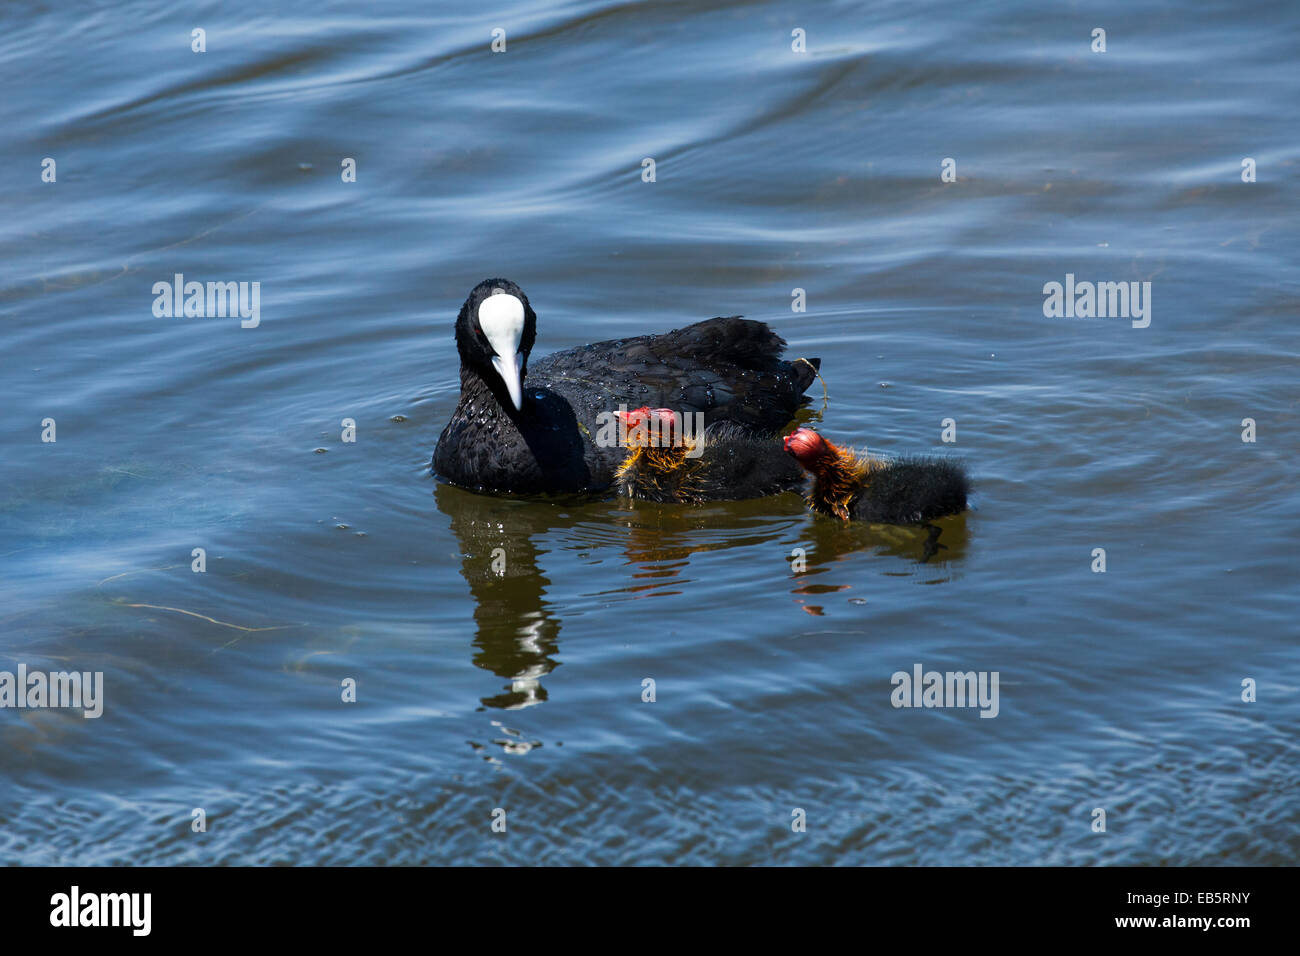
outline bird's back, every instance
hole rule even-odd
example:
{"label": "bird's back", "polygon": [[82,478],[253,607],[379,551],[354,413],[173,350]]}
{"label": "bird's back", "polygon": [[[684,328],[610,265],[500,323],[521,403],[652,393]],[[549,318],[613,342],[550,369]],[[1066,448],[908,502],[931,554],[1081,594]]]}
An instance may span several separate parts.
{"label": "bird's back", "polygon": [[543,383],[570,399],[580,420],[620,406],[666,408],[679,412],[704,412],[706,424],[731,420],[757,430],[776,431],[785,426],[808,399],[802,394],[814,379],[819,360],[785,361],[780,358],[786,342],[762,322],[735,317],[719,317],[666,333],[606,341],[558,352],[529,365],[528,383]]}
{"label": "bird's back", "polygon": [[864,492],[853,505],[853,516],[859,520],[883,523],[908,523],[929,521],[943,516],[960,513],[966,509],[969,490],[969,478],[959,463],[944,458],[906,457],[887,461],[871,471]]}

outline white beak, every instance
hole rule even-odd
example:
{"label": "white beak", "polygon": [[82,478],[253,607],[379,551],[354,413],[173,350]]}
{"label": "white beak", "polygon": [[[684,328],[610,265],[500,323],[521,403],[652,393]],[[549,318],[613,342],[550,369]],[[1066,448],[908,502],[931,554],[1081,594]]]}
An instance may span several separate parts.
{"label": "white beak", "polygon": [[510,397],[517,411],[522,409],[522,387],[520,373],[524,359],[518,350],[525,323],[525,312],[521,299],[507,293],[498,292],[484,299],[478,310],[479,325],[495,353],[492,359],[492,365],[505,383]]}
{"label": "white beak", "polygon": [[519,372],[523,362],[523,355],[515,353],[513,362],[504,360],[498,355],[492,357],[492,364],[505,383],[510,397],[516,409],[521,411],[522,405],[522,386]]}

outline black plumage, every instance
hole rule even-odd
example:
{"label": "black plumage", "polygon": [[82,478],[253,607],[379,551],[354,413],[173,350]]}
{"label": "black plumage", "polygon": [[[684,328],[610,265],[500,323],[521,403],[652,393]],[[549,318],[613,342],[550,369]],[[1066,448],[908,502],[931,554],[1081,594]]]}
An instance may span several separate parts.
{"label": "black plumage", "polygon": [[813,429],[801,426],[783,440],[784,448],[814,479],[806,502],[816,511],[841,519],[896,524],[921,523],[965,511],[971,483],[961,463],[949,459],[926,457],[907,457],[884,459],[856,455],[852,449],[835,446]]}
{"label": "black plumage", "polygon": [[[618,494],[634,499],[658,502],[701,503],[708,501],[748,499],[799,490],[804,482],[804,472],[797,462],[785,453],[779,435],[755,432],[732,422],[722,422],[705,429],[703,441],[663,431],[664,444],[633,446],[615,475]],[[661,416],[668,422],[667,409],[641,409],[630,413],[628,425],[632,429],[642,419]]]}
{"label": "black plumage", "polygon": [[969,480],[963,468],[953,461],[941,458],[906,457],[897,459],[888,459],[872,470],[863,491],[850,508],[854,520],[892,524],[921,523],[966,510],[969,491]]}
{"label": "black plumage", "polygon": [[[433,470],[447,481],[479,491],[523,494],[603,491],[609,489],[628,450],[602,438],[602,429],[617,409],[645,406],[670,408],[682,414],[703,412],[706,426],[729,421],[757,433],[778,433],[808,399],[802,394],[814,379],[819,359],[789,362],[780,358],[786,343],[764,323],[735,316],[714,318],[663,334],[611,340],[562,351],[530,363],[528,357],[536,338],[536,316],[521,289],[509,280],[488,278],[471,292],[457,317],[455,335],[461,363],[461,396],[452,418],[441,434],[433,458]],[[522,331],[518,338],[522,402],[517,409],[499,367],[516,357],[498,355],[479,321],[481,305],[495,293],[517,298],[523,305]]]}

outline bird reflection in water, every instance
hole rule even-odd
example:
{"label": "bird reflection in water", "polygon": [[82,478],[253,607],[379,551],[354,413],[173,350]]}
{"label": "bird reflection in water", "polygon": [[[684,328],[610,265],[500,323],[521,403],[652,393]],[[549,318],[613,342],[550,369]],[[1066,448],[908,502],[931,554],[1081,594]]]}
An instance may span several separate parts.
{"label": "bird reflection in water", "polygon": [[[817,583],[808,579],[833,572],[832,579],[843,578],[849,567],[840,564],[850,557],[865,551],[901,559],[902,564],[880,572],[887,577],[917,577],[927,570],[931,572],[922,583],[936,583],[952,578],[950,566],[964,560],[969,541],[966,513],[919,525],[882,525],[846,522],[822,516],[813,516],[801,533],[801,540],[797,546],[804,550],[803,561],[791,560],[796,586],[792,591],[796,601],[807,614],[823,616],[825,607],[805,602],[805,596],[851,591],[860,580],[849,583]],[[865,604],[865,597],[848,598],[851,603]]]}
{"label": "bird reflection in water", "polygon": [[[523,709],[549,699],[542,680],[558,666],[558,637],[562,623],[546,593],[552,582],[542,571],[543,558],[552,551],[538,542],[579,525],[608,529],[607,543],[621,548],[631,578],[609,592],[637,599],[683,594],[694,579],[686,572],[695,553],[749,547],[758,561],[771,562],[772,583],[791,573],[790,553],[795,546],[806,550],[806,562],[794,572],[793,598],[810,614],[822,614],[824,609],[805,600],[809,595],[861,590],[861,565],[842,563],[865,550],[903,560],[907,570],[892,567],[881,574],[913,576],[931,567],[937,581],[951,576],[950,565],[964,558],[968,540],[965,514],[921,526],[899,527],[844,522],[810,514],[797,494],[697,506],[642,502],[507,498],[476,494],[439,482],[434,491],[437,508],[448,516],[462,556],[461,570],[476,604],[473,664],[505,680],[500,693],[480,699],[484,708]],[[781,548],[782,558],[772,559],[773,548]],[[559,558],[556,563],[572,565],[571,559]],[[767,573],[755,567],[756,577]]]}
{"label": "bird reflection in water", "polygon": [[536,539],[554,527],[559,512],[548,506],[524,500],[478,495],[441,483],[435,488],[435,500],[440,510],[451,517],[451,528],[461,552],[461,571],[474,599],[475,638],[473,664],[507,680],[501,693],[481,699],[486,708],[521,709],[548,699],[541,680],[558,666],[555,656],[561,623],[544,595],[551,582],[542,573]]}

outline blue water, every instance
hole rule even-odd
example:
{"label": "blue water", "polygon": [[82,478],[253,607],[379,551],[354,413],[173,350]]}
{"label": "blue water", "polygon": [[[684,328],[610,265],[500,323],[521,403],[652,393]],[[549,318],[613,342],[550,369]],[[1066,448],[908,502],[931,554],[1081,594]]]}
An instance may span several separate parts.
{"label": "blue water", "polygon": [[[207,3],[188,13],[133,1],[60,7],[13,3],[0,12],[0,236],[4,427],[0,431],[0,669],[102,671],[105,713],[0,709],[0,861],[26,863],[1295,864],[1300,856],[1296,575],[1300,17],[1292,4],[571,3],[567,4]],[[808,513],[797,496],[702,507],[499,500],[436,484],[427,464],[458,393],[452,319],[472,285],[495,274],[520,282],[540,316],[536,354],[735,312],[772,323],[797,355],[823,358],[810,420],[832,439],[881,453],[956,454],[975,476],[975,511],[943,522],[936,554],[922,529],[843,527]],[[891,707],[891,674],[914,668],[1000,673],[1000,713]],[[1151,282],[1151,321],[1045,317],[1043,284],[1078,280]],[[261,283],[260,320],[155,317],[153,283],[186,279]]]}

